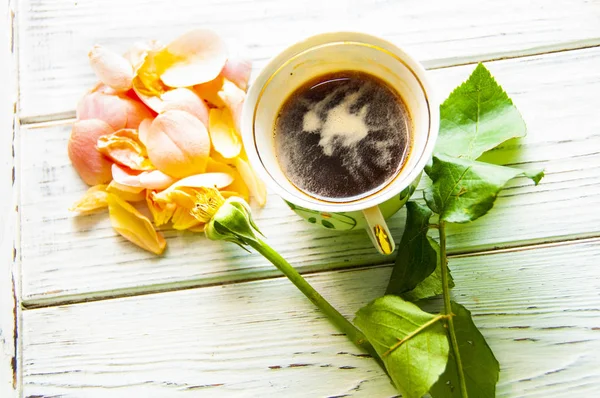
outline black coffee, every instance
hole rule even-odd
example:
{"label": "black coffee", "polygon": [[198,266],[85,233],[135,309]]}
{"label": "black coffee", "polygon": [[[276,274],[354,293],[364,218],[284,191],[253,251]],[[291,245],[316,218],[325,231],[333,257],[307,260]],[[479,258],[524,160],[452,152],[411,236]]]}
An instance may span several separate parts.
{"label": "black coffee", "polygon": [[282,105],[275,123],[275,148],[279,163],[287,177],[296,187],[314,197],[334,201],[346,201],[365,196],[389,182],[401,169],[409,151],[411,123],[407,109],[400,96],[381,80],[364,72],[342,71],[321,76],[308,82],[295,91]]}

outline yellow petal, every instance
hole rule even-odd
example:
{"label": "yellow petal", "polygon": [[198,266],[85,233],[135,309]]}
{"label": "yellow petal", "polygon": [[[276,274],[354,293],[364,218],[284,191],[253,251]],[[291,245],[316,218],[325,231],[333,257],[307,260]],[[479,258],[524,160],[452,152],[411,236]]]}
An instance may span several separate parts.
{"label": "yellow petal", "polygon": [[173,215],[172,220],[172,225],[174,229],[179,230],[183,230],[198,226],[202,223],[190,214],[190,209],[178,207]]}
{"label": "yellow petal", "polygon": [[220,163],[228,165],[233,166],[235,162],[235,159],[228,159],[224,158],[221,154],[215,151],[213,147],[212,149],[211,147],[210,158],[218,163]]}
{"label": "yellow petal", "polygon": [[146,192],[146,199],[147,205],[153,217],[156,226],[164,225],[169,222],[176,208],[176,204],[162,201],[156,201],[152,198],[154,198],[155,192],[148,190]]}
{"label": "yellow petal", "polygon": [[157,113],[162,112],[163,108],[163,103],[160,97],[166,90],[166,88],[150,88],[146,87],[138,75],[133,80],[132,84],[134,92],[137,96],[144,104]]}
{"label": "yellow petal", "polygon": [[240,197],[247,201],[249,200],[249,190],[240,174],[237,170],[230,166],[222,162],[219,162],[210,158],[207,167],[207,172],[220,172],[228,174],[233,177],[233,182],[223,189],[229,192],[226,196],[223,190],[221,192],[224,197],[235,196]]}
{"label": "yellow petal", "polygon": [[225,104],[218,94],[221,89],[223,85],[224,80],[222,76],[218,76],[217,78],[209,82],[198,85],[195,85],[192,89],[197,95],[211,104],[216,107],[224,107]]}
{"label": "yellow petal", "polygon": [[135,75],[132,84],[135,94],[149,107],[153,110],[158,113],[162,111],[162,101],[159,97],[169,89],[160,79],[160,74],[164,72],[166,65],[156,58],[161,49],[148,49],[142,51],[133,57],[138,63],[141,57],[142,61],[135,70]]}
{"label": "yellow petal", "polygon": [[69,209],[70,211],[81,212],[87,212],[106,207],[108,206],[107,199],[108,195],[106,191],[107,185],[97,185],[88,189],[82,198],[73,204]]}
{"label": "yellow petal", "polygon": [[[162,50],[158,50],[156,51],[148,51],[145,56],[144,61],[141,66],[137,69],[133,84],[135,89],[136,87],[146,95],[151,96],[159,96],[168,90],[168,87],[161,81],[160,76],[164,71],[168,65],[158,55]],[[139,81],[136,83],[136,79]]]}
{"label": "yellow petal", "polygon": [[144,62],[148,52],[153,51],[161,50],[164,46],[157,41],[153,40],[146,42],[137,42],[132,45],[123,56],[131,65],[136,72],[141,67]]}
{"label": "yellow petal", "polygon": [[194,232],[204,232],[206,225],[205,223],[199,223],[199,224],[193,227],[188,228],[189,231]]}
{"label": "yellow petal", "polygon": [[200,187],[221,189],[226,187],[233,182],[233,177],[225,173],[204,173],[187,177],[180,180],[171,185],[171,186],[163,191],[159,192],[154,195],[154,200],[170,201],[169,196],[176,188],[181,187],[200,188]]}
{"label": "yellow petal", "polygon": [[242,177],[247,186],[249,190],[251,195],[253,196],[260,206],[264,206],[266,202],[266,198],[267,194],[265,185],[256,175],[254,171],[249,164],[245,160],[238,156],[235,160],[235,164],[236,168]]}
{"label": "yellow petal", "polygon": [[224,66],[227,59],[227,51],[225,43],[215,32],[205,29],[195,29],[184,34],[173,41],[157,54],[157,62],[166,66],[165,70],[160,75],[161,80],[169,87],[186,87],[211,81],[219,75]]}
{"label": "yellow petal", "polygon": [[194,207],[196,193],[193,188],[183,187],[176,187],[169,195],[169,200],[177,206],[183,208],[190,209]]}
{"label": "yellow petal", "polygon": [[97,143],[97,147],[98,151],[114,161],[133,170],[151,170],[155,168],[147,157],[146,150],[139,140],[136,130],[130,129],[122,129],[111,134],[99,137]]}
{"label": "yellow petal", "polygon": [[132,80],[134,76],[132,65],[122,56],[101,46],[97,45],[92,48],[88,55],[92,69],[101,82],[117,91],[128,91],[132,86]]}
{"label": "yellow petal", "polygon": [[240,124],[243,105],[245,98],[245,92],[230,81],[226,79],[224,79],[222,87],[218,94],[219,98],[222,100],[226,107],[231,113],[236,132],[241,135]]}
{"label": "yellow petal", "polygon": [[137,211],[134,207],[113,194],[109,194],[107,198],[110,220],[114,229],[125,238],[133,243],[146,250],[156,254],[162,254],[166,246],[166,242],[162,236],[154,228],[150,220]]}
{"label": "yellow petal", "polygon": [[239,155],[242,145],[239,135],[236,133],[234,123],[230,112],[226,109],[214,108],[210,110],[209,117],[209,132],[213,148],[225,158],[233,158]]}
{"label": "yellow petal", "polygon": [[176,178],[180,178],[204,172],[210,151],[210,139],[205,126],[200,120],[188,113],[180,110],[168,110],[156,117],[152,123],[145,137],[147,150],[149,158],[156,168],[166,174]]}
{"label": "yellow petal", "polygon": [[107,187],[106,191],[117,196],[122,199],[128,202],[136,202],[143,201],[146,196],[144,188],[134,188],[122,185],[118,183],[113,180]]}
{"label": "yellow petal", "polygon": [[244,197],[239,193],[235,191],[224,190],[220,190],[222,191],[219,191],[224,198],[226,199],[230,197],[238,197],[243,199],[246,201],[248,201],[248,196]]}

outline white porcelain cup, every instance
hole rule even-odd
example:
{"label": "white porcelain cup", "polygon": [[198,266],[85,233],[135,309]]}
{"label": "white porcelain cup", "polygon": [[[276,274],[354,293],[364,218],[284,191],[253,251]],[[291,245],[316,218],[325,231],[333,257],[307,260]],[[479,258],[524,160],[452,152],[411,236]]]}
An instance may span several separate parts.
{"label": "white porcelain cup", "polygon": [[[431,86],[420,63],[396,46],[380,38],[358,32],[337,32],[317,35],[293,45],[272,59],[260,73],[250,88],[244,105],[241,123],[243,142],[251,164],[270,190],[276,192],[299,214],[310,222],[332,229],[346,229],[365,228],[375,247],[383,254],[392,254],[395,245],[385,220],[401,208],[415,189],[422,171],[431,157],[439,129],[439,105],[432,102]],[[347,202],[331,201],[316,198],[299,189],[288,179],[280,166],[275,149],[274,128],[279,110],[289,96],[306,82],[322,75],[345,70],[361,71],[375,76],[387,83],[404,101],[411,118],[410,142],[411,146],[404,164],[394,177],[377,191]]]}

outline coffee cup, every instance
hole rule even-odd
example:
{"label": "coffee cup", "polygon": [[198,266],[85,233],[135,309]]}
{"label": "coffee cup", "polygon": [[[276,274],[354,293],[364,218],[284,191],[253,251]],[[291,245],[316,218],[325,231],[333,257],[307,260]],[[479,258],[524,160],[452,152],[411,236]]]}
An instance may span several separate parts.
{"label": "coffee cup", "polygon": [[[385,220],[400,209],[415,190],[422,172],[432,155],[439,128],[439,106],[433,103],[431,85],[428,80],[424,68],[417,61],[395,45],[377,37],[358,32],[336,32],[316,35],[291,46],[272,59],[261,71],[248,91],[241,118],[242,139],[251,165],[270,190],[282,197],[292,210],[309,222],[329,229],[346,230],[365,228],[375,248],[382,254],[390,254],[394,251],[395,243]],[[339,71],[355,71],[368,74],[380,80],[397,93],[406,107],[410,120],[408,152],[401,166],[389,181],[368,194],[346,200],[331,200],[311,194],[295,185],[285,173],[279,161],[275,143],[275,125],[282,105],[297,89],[312,79]]]}

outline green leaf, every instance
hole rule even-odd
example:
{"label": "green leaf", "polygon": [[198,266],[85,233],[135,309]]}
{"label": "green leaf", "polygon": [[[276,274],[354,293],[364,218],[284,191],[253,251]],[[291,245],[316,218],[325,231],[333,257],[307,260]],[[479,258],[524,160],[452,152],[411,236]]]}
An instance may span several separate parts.
{"label": "green leaf", "polygon": [[531,179],[535,184],[537,186],[541,180],[545,175],[545,172],[542,168],[542,170],[531,170],[523,171],[523,176],[524,176]]}
{"label": "green leaf", "polygon": [[[405,300],[413,302],[434,297],[443,293],[441,277],[441,265],[438,260],[435,271],[420,283],[412,290],[401,294],[400,296]],[[453,288],[455,285],[451,274],[449,272],[448,277],[449,288]],[[439,258],[439,246],[436,241],[431,241],[436,244],[434,246]]]}
{"label": "green leaf", "polygon": [[519,169],[470,160],[465,160],[442,155],[435,155],[431,166],[426,167],[426,172],[433,182],[424,190],[424,196],[428,206],[435,212],[439,214],[441,220],[457,223],[462,223],[472,221],[486,214],[492,207],[499,192],[509,180],[519,175],[524,175],[538,182],[544,172],[531,174]]}
{"label": "green leaf", "polygon": [[503,89],[497,83],[486,67],[480,63],[467,80],[453,91],[440,108],[440,132],[435,153],[442,153],[456,157],[475,160],[484,153],[511,138],[526,136],[526,125],[519,112]]}
{"label": "green leaf", "polygon": [[[483,336],[472,321],[471,314],[466,308],[456,302],[452,302],[453,321],[456,333],[460,355],[469,397],[486,398],[495,398],[495,389],[499,376],[499,364]],[[461,398],[455,357],[451,351],[446,370],[429,392],[433,398]]]}
{"label": "green leaf", "polygon": [[429,219],[433,213],[430,209],[415,202],[409,202],[406,204],[407,210],[407,219],[405,229],[401,240],[399,244],[397,257],[387,289],[385,294],[400,294],[412,290],[435,270],[438,260],[438,256],[434,247],[438,244],[427,235],[429,228]]}
{"label": "green leaf", "polygon": [[377,299],[359,310],[354,321],[366,336],[382,359],[391,378],[403,397],[410,398],[420,398],[429,390],[446,368],[449,350],[449,345],[445,330],[441,321],[442,315],[435,316],[423,311],[413,304],[405,301],[399,297],[388,295]]}

